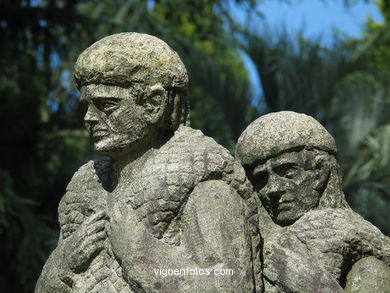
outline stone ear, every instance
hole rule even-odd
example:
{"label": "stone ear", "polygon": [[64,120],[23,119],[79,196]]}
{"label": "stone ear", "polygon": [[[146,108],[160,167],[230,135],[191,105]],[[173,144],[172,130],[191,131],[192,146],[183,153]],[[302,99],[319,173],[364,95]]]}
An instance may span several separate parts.
{"label": "stone ear", "polygon": [[148,121],[153,124],[158,122],[161,118],[166,110],[168,97],[167,96],[167,91],[163,88],[161,84],[156,84],[156,85],[149,87],[141,102],[142,106],[143,106],[145,111],[145,115]]}
{"label": "stone ear", "polygon": [[314,159],[314,167],[315,175],[314,186],[313,186],[315,190],[320,190],[324,188],[328,180],[330,172],[330,165],[328,155],[322,154],[320,155],[316,155]]}

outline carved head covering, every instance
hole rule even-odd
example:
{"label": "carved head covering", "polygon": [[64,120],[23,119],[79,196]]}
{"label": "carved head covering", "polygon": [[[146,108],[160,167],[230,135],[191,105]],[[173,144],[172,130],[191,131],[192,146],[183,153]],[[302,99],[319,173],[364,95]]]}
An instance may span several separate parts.
{"label": "carved head covering", "polygon": [[152,85],[159,83],[165,88],[186,91],[188,82],[188,76],[185,67],[177,53],[172,49],[163,41],[150,35],[131,32],[132,33],[121,33],[108,36],[98,41],[85,50],[79,57],[75,66],[75,79],[79,90],[83,85],[94,84],[99,84],[116,85],[124,87],[128,87],[132,84],[138,83]]}
{"label": "carved head covering", "polygon": [[321,124],[313,118],[307,115],[289,111],[283,111],[268,114],[260,117],[249,125],[239,138],[236,149],[236,155],[241,161],[243,165],[250,165],[257,161],[263,161],[270,157],[275,156],[283,152],[300,147],[304,147],[308,149],[314,148],[325,151],[334,155],[338,152],[333,138]]}

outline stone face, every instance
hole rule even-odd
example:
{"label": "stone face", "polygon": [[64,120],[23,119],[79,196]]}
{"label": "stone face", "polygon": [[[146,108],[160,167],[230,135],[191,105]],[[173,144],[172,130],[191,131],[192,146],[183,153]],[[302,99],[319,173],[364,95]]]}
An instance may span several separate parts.
{"label": "stone face", "polygon": [[244,166],[248,177],[253,185],[254,190],[258,195],[263,205],[275,223],[281,226],[290,225],[307,212],[313,209],[329,207],[335,208],[347,206],[342,189],[339,168],[335,157],[336,149],[335,142],[328,132],[315,120],[307,115],[290,112],[278,112],[263,116],[251,123],[239,138],[236,149],[236,155]]}
{"label": "stone face", "polygon": [[[263,239],[262,254],[262,280],[264,284],[264,292],[343,292],[346,285],[346,292],[384,292],[384,284],[389,280],[390,252],[390,239],[382,234],[377,228],[352,211],[345,201],[335,155],[336,147],[333,138],[318,122],[309,116],[292,112],[277,112],[260,117],[249,126],[240,137],[237,144],[236,155],[243,165],[254,190],[260,200],[259,205],[259,228]],[[374,281],[378,283],[378,291],[367,290]],[[378,273],[375,278],[371,278],[369,273],[371,266]],[[366,289],[350,289],[358,287]]]}
{"label": "stone face", "polygon": [[[108,157],[88,162],[75,173],[59,206],[60,240],[46,263],[36,286],[36,292],[205,292],[253,292],[262,290],[262,284],[254,281],[260,279],[259,237],[256,199],[242,167],[227,151],[212,139],[187,126],[188,107],[186,98],[187,74],[179,57],[167,44],[152,36],[133,33],[125,33],[107,37],[94,44],[80,55],[75,67],[75,77],[81,93],[81,101],[88,106],[85,121],[97,151]],[[176,275],[166,275],[169,270]],[[218,274],[222,269],[225,274]]]}

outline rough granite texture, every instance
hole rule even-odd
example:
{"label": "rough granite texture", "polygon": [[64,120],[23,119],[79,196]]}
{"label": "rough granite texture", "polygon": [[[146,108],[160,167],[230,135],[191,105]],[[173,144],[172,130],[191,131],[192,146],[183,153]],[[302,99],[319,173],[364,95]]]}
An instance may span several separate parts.
{"label": "rough granite texture", "polygon": [[[103,212],[111,217],[105,222],[105,229],[108,236],[103,249],[99,252],[88,266],[63,272],[58,276],[46,280],[42,289],[36,292],[49,292],[46,288],[62,288],[66,284],[75,292],[252,292],[253,283],[252,278],[248,229],[244,215],[244,199],[249,197],[248,183],[241,167],[233,159],[228,151],[200,132],[183,126],[178,130],[170,141],[158,150],[151,153],[136,172],[130,173],[111,193],[103,189],[110,166],[109,160],[91,161],[82,167],[73,177],[59,206],[59,217],[62,237],[54,255],[60,253],[68,241],[78,241],[71,236],[82,237],[78,232],[84,223],[94,215]],[[205,268],[221,267],[235,269],[235,277],[221,278],[216,285],[213,277],[205,276],[197,283],[191,285],[193,277],[182,277],[180,281],[168,277],[164,279],[154,274],[153,269],[161,267],[186,268],[187,266]],[[64,267],[77,265],[75,260],[60,257],[53,260],[53,255],[44,268],[44,275]],[[136,231],[148,235],[138,235],[141,242],[132,244],[138,237],[134,236],[136,228],[128,224],[132,221],[141,226],[144,231]]]}
{"label": "rough granite texture", "polygon": [[[264,268],[265,292],[342,292],[346,282],[346,277],[355,264],[365,257],[373,256],[381,265],[376,269],[384,275],[377,275],[377,280],[389,280],[389,270],[383,270],[382,266],[390,266],[390,240],[374,226],[349,209],[331,209],[330,208],[308,212],[292,225],[282,228],[267,239],[263,249],[264,261]],[[359,291],[357,292],[387,292],[379,290]],[[370,270],[377,266],[375,262],[371,267],[366,267],[365,270]],[[363,285],[367,289],[367,284]],[[371,277],[366,280],[370,281]]]}
{"label": "rough granite texture", "polygon": [[[293,112],[272,113],[261,117],[248,126],[239,139],[235,159],[212,139],[189,127],[187,92],[188,78],[185,67],[177,54],[164,42],[152,36],[135,33],[121,33],[104,38],[85,50],[75,64],[75,79],[81,94],[81,102],[88,106],[84,121],[97,151],[104,157],[86,163],[74,174],[59,205],[58,216],[61,230],[57,246],[48,259],[37,282],[35,293],[199,293],[238,293],[389,292],[390,242],[378,229],[351,210],[344,198],[336,155],[336,144],[324,127],[311,117]],[[193,269],[201,270],[232,269],[234,275],[188,275],[164,276],[158,273],[162,269],[180,270]]]}
{"label": "rough granite texture", "polygon": [[236,150],[239,155],[242,164],[247,165],[252,164],[256,161],[260,161],[293,148],[304,146],[312,148],[318,148],[325,151],[333,153],[337,152],[336,144],[333,138],[322,125],[317,122],[314,118],[304,114],[288,111],[282,111],[265,115],[254,121],[245,129],[237,143]]}
{"label": "rough granite texture", "polygon": [[390,268],[382,262],[374,257],[366,257],[356,263],[353,267],[349,273],[347,277],[347,284],[344,292],[351,293],[376,292],[390,293]]}
{"label": "rough granite texture", "polygon": [[[81,93],[81,102],[88,106],[84,119],[97,151],[107,157],[88,162],[75,173],[59,205],[60,240],[46,263],[36,286],[35,293],[54,292],[96,293],[159,292],[214,292],[249,293],[262,291],[262,283],[254,283],[260,278],[260,239],[257,214],[258,200],[254,197],[242,166],[221,146],[198,131],[188,127],[188,108],[186,99],[187,77],[185,67],[176,53],[164,42],[152,36],[134,33],[123,33],[104,38],[85,50],[80,56],[75,67],[75,77]],[[233,275],[199,275],[163,276],[156,273],[159,269],[188,269],[233,269]]]}
{"label": "rough granite texture", "polygon": [[158,38],[146,34],[130,33],[122,33],[106,37],[95,43],[85,50],[79,57],[75,67],[75,79],[79,88],[88,84],[97,84],[102,83],[121,86],[128,87],[134,84],[147,82],[152,85],[160,83],[165,87],[182,88],[187,86],[188,78],[186,70],[179,57],[176,52]]}
{"label": "rough granite texture", "polygon": [[237,144],[236,155],[243,165],[247,175],[253,186],[254,192],[260,199],[259,212],[259,227],[263,243],[261,251],[262,259],[262,280],[264,284],[264,292],[306,293],[319,292],[388,292],[390,275],[390,239],[382,234],[376,227],[351,210],[344,198],[336,156],[336,147],[333,139],[321,124],[309,116],[292,112],[279,112],[265,115],[250,124],[240,137]]}

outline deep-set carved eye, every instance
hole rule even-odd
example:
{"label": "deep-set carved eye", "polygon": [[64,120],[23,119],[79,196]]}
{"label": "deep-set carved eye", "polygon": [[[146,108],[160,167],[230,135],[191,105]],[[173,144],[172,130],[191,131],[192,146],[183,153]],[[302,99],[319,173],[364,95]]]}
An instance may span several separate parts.
{"label": "deep-set carved eye", "polygon": [[298,166],[295,164],[291,163],[287,163],[273,168],[275,173],[282,177],[290,179],[292,179],[296,177],[298,173]]}
{"label": "deep-set carved eye", "polygon": [[265,187],[268,181],[268,178],[269,176],[267,171],[261,171],[254,174],[253,173],[252,179],[251,181],[253,185],[254,191],[258,191]]}
{"label": "deep-set carved eye", "polygon": [[117,106],[116,103],[109,101],[105,102],[103,102],[102,105],[103,111],[107,112],[109,111],[113,111],[116,107]]}
{"label": "deep-set carved eye", "polygon": [[118,105],[118,103],[117,99],[96,99],[94,102],[94,103],[99,110],[102,111],[108,115],[115,111]]}

